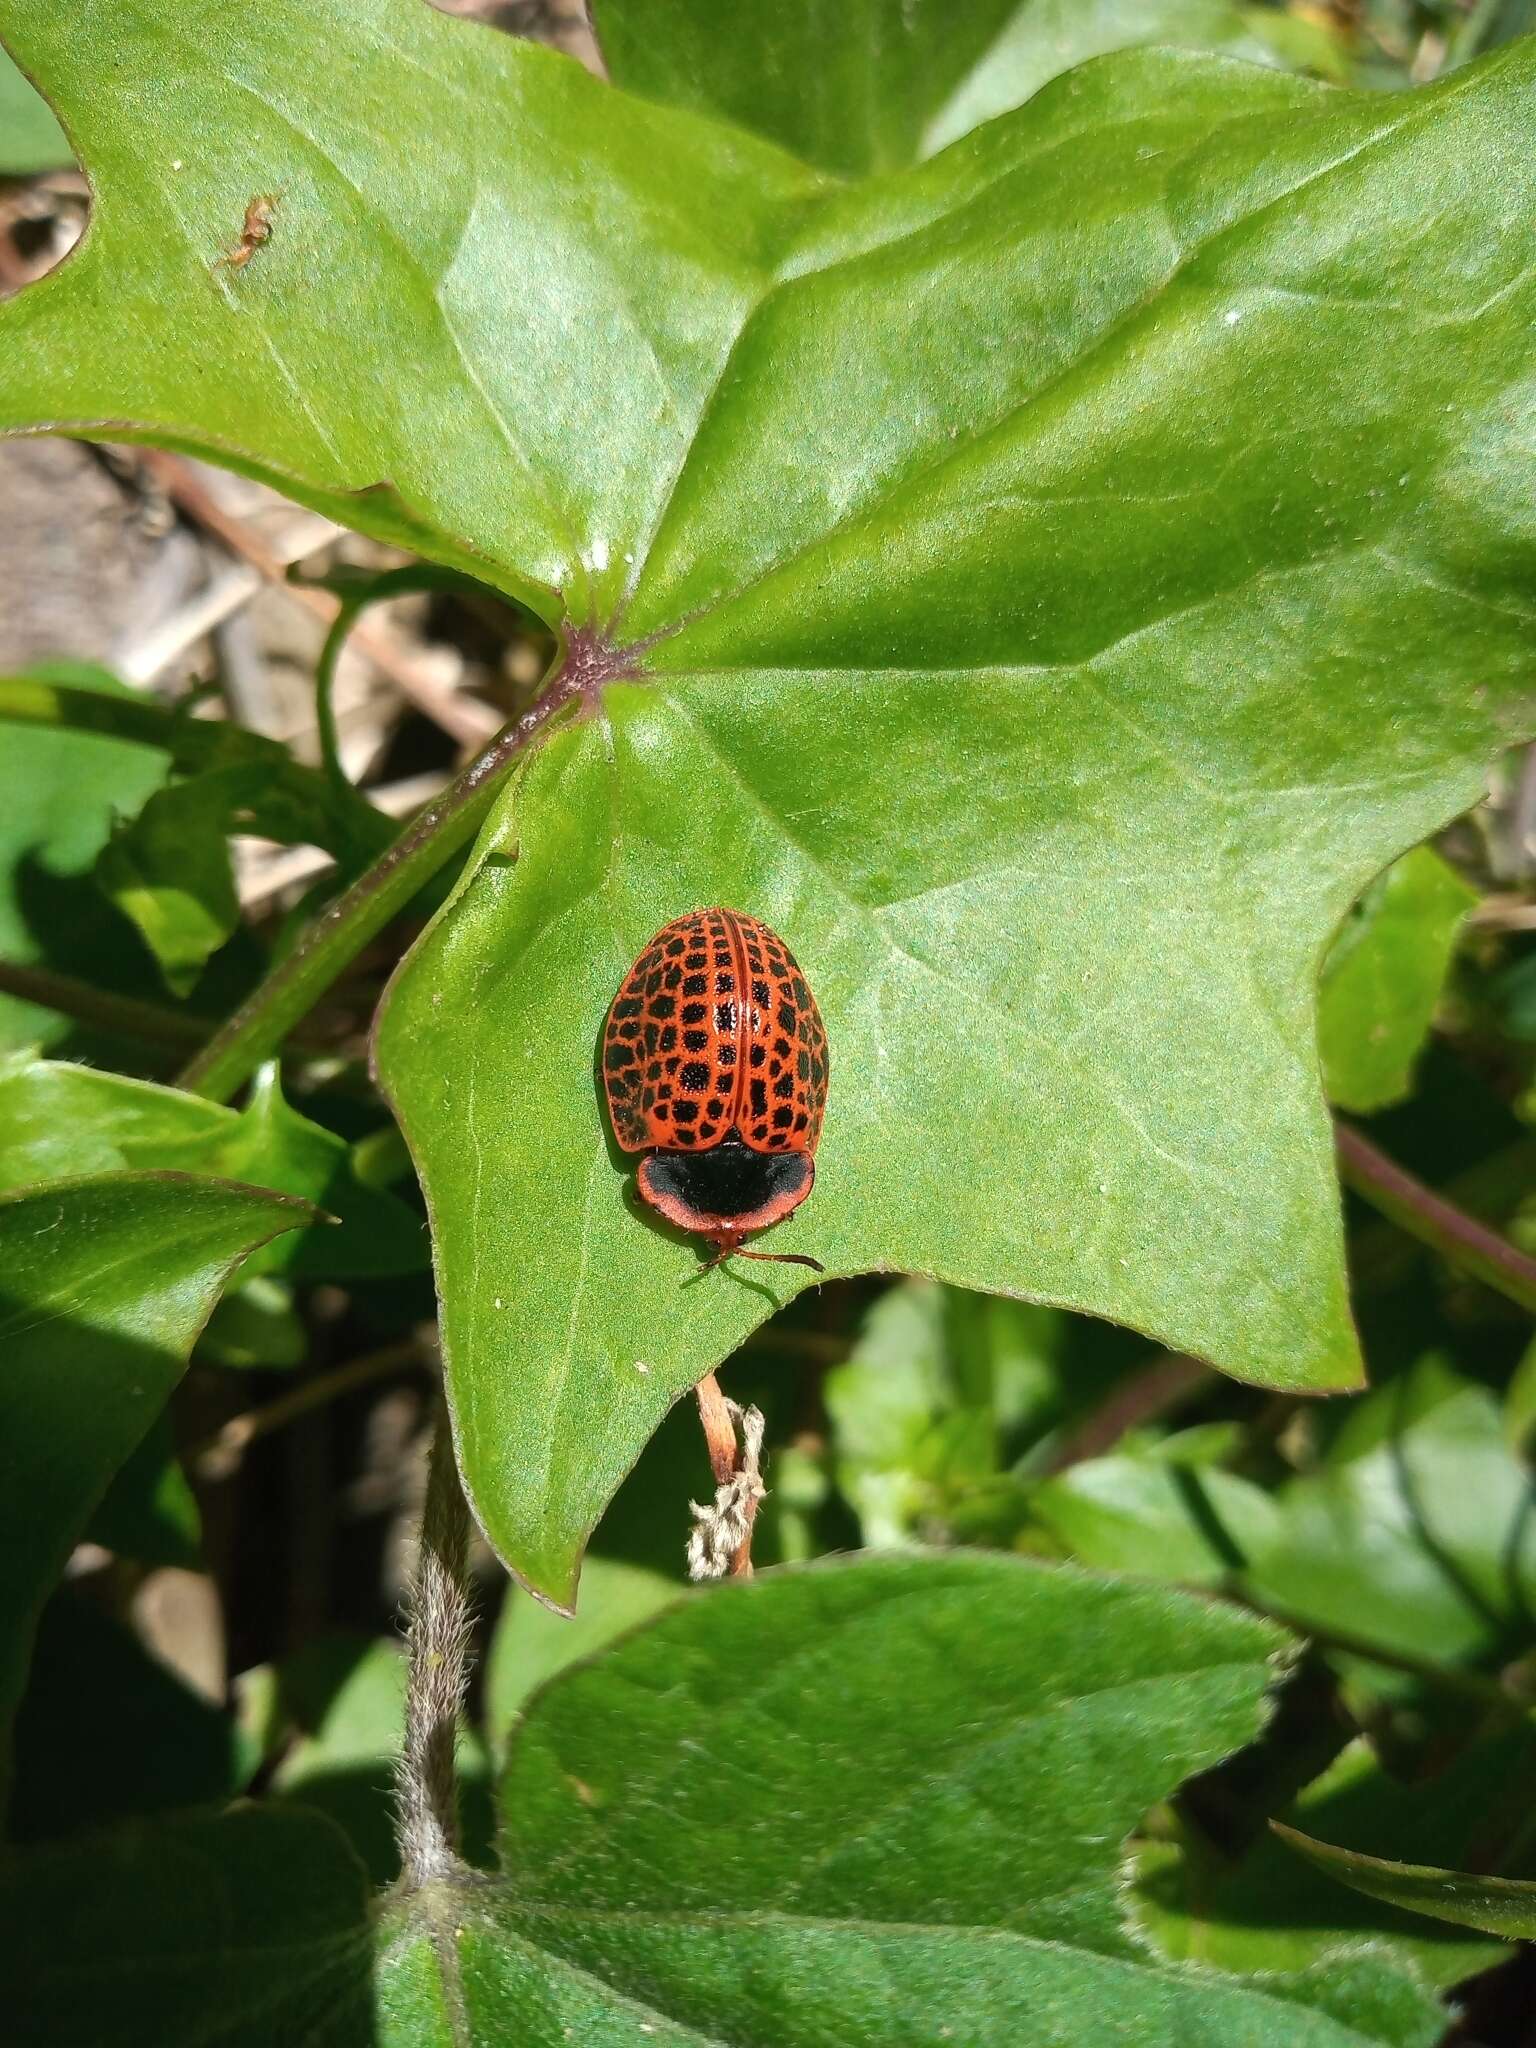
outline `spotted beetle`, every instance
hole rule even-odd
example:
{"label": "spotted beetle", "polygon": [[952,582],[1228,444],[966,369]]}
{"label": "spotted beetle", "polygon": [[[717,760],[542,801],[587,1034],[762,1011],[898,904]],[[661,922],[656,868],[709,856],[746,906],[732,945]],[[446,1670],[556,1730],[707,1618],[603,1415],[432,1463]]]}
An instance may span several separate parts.
{"label": "spotted beetle", "polygon": [[602,1069],[613,1133],[625,1152],[644,1152],[636,1180],[640,1197],[670,1222],[707,1240],[714,1249],[710,1267],[734,1255],[823,1267],[810,1256],[744,1251],[743,1240],[785,1219],[811,1192],[828,1086],[828,1049],[823,1023],[804,976],[783,940],[760,920],[727,908],[691,912],[665,925],[641,952],[611,1005],[604,1033]]}

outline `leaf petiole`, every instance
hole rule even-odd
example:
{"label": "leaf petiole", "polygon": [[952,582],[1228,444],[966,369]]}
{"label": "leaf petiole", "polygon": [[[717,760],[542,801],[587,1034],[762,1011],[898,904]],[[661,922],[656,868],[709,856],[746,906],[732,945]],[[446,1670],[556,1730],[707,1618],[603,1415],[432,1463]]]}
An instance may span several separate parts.
{"label": "leaf petiole", "polygon": [[177,1085],[214,1101],[227,1101],[335,982],[364,946],[473,836],[519,755],[572,703],[591,702],[603,682],[636,675],[636,650],[617,648],[590,629],[566,627],[560,657],[535,704],[507,726],[409,824],[389,848],[310,924],[292,948],[179,1075]]}

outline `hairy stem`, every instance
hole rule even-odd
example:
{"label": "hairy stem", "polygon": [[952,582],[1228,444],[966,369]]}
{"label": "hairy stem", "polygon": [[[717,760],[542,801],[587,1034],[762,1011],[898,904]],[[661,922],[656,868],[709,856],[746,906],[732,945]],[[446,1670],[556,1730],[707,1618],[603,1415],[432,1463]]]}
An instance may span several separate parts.
{"label": "hairy stem", "polygon": [[42,966],[0,962],[0,992],[57,1012],[83,1024],[148,1045],[183,1048],[204,1043],[213,1025],[196,1017],[143,1000],[112,994]]}
{"label": "hairy stem", "polygon": [[459,1716],[468,1680],[472,1614],[468,1570],[469,1515],[458,1477],[446,1398],[440,1402],[430,1461],[418,1556],[409,1601],[405,1730],[396,1784],[396,1825],[404,1888],[414,1890],[458,1870],[459,1823],[454,1760]]}
{"label": "hairy stem", "polygon": [[1341,1174],[1345,1184],[1401,1229],[1527,1310],[1536,1311],[1536,1261],[1517,1249],[1507,1239],[1445,1199],[1391,1160],[1351,1125],[1337,1121],[1336,1137]]}

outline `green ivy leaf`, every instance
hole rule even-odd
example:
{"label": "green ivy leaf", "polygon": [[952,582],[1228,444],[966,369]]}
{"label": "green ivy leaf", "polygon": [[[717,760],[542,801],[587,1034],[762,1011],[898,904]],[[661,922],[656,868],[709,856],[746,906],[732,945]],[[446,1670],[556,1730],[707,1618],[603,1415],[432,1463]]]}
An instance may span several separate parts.
{"label": "green ivy leaf", "polygon": [[1217,1469],[1201,1470],[1182,1463],[1126,1453],[1084,1461],[1029,1490],[1029,1518],[1068,1554],[1093,1567],[1189,1583],[1217,1583],[1233,1578],[1274,1545],[1282,1516],[1269,1495],[1249,1481]]}
{"label": "green ivy leaf", "polygon": [[[1382,1898],[1375,1905],[1339,1894],[1330,1878],[1308,1873],[1266,1828],[1239,1849],[1218,1847],[1188,1816],[1175,1839],[1142,1842],[1137,1851],[1137,1914],[1164,1954],[1240,1973],[1325,1967],[1365,1943],[1441,1990],[1501,1961],[1500,1949],[1459,1929],[1426,1925]],[[1288,1827],[1349,1843],[1449,1860],[1503,1862],[1516,1852],[1516,1872],[1529,1872],[1531,1847],[1520,1848],[1536,1764],[1536,1731],[1528,1722],[1469,1746],[1447,1769],[1406,1780],[1391,1777],[1364,1740],[1349,1744],[1283,1813]]]}
{"label": "green ivy leaf", "polygon": [[[150,968],[138,937],[89,882],[93,863],[110,836],[115,817],[133,815],[165,780],[171,765],[169,748],[121,744],[103,732],[50,725],[4,726],[0,733],[6,764],[6,797],[0,813],[0,959],[22,965],[43,965],[104,984],[129,983]],[[0,1053],[37,1044],[56,1044],[72,1031],[68,1018],[0,992]],[[78,696],[107,701],[129,692],[101,671],[70,670]],[[39,680],[33,687],[44,693],[50,686]]]}
{"label": "green ivy leaf", "polygon": [[368,1185],[354,1170],[351,1148],[344,1139],[294,1110],[283,1097],[278,1064],[272,1061],[254,1079],[245,1108],[212,1139],[192,1139],[179,1148],[168,1138],[156,1163],[262,1185],[309,1200],[337,1218],[337,1227],[309,1231],[288,1246],[270,1248],[256,1258],[253,1271],[279,1271],[296,1278],[363,1279],[418,1271],[428,1260],[426,1231],[420,1217],[390,1193]]}
{"label": "green ivy leaf", "polygon": [[83,1844],[60,1845],[0,1864],[0,1953],[8,1989],[7,2034],[15,2048],[56,2048],[61,2041],[90,2042],[94,2048],[270,2048],[278,2041],[300,2048],[347,2048],[376,2038],[369,2029],[372,1934],[366,1873],[335,1826],[318,1813],[268,1806],[127,1827]]}
{"label": "green ivy leaf", "polygon": [[1476,893],[1435,850],[1423,846],[1408,853],[1371,886],[1340,931],[1324,965],[1319,996],[1319,1040],[1329,1098],[1344,1109],[1367,1114],[1402,1099],[1410,1090],[1415,1061],[1427,1036],[1465,916],[1478,899]]}
{"label": "green ivy leaf", "polygon": [[[1350,1418],[1351,1428],[1332,1445],[1320,1471],[1291,1480],[1277,1495],[1279,1516],[1273,1543],[1250,1562],[1248,1584],[1260,1602],[1296,1620],[1401,1654],[1454,1664],[1510,1657],[1529,1647],[1532,1611],[1536,1611],[1536,1529],[1530,1514],[1530,1476],[1508,1445],[1496,1397],[1447,1373],[1423,1371],[1372,1394]],[[1428,1404],[1417,1407],[1416,1388]]]}
{"label": "green ivy leaf", "polygon": [[141,931],[174,995],[185,996],[195,987],[209,959],[238,929],[242,918],[228,838],[234,833],[252,834],[282,843],[320,846],[338,855],[338,883],[349,880],[396,835],[396,825],[359,797],[349,801],[313,773],[288,762],[234,761],[209,769],[154,792],[135,818],[118,829],[98,856],[94,875],[103,892]]}
{"label": "green ivy leaf", "polygon": [[[1521,45],[1412,97],[1355,96],[1208,58],[1130,52],[1081,68],[914,170],[844,188],[739,130],[623,98],[550,52],[479,34],[406,0],[274,0],[236,30],[177,0],[70,11],[13,0],[5,31],[77,135],[99,193],[91,231],[69,263],[0,311],[0,425],[86,428],[105,419],[277,478],[292,495],[498,583],[565,630],[590,715],[544,747],[487,831],[479,868],[398,981],[378,1047],[436,1214],[448,1368],[466,1483],[501,1553],[553,1600],[570,1601],[582,1537],[668,1402],[729,1350],[791,1283],[719,1276],[685,1292],[693,1260],[627,1209],[593,1081],[592,1046],[614,986],[649,933],[681,909],[724,900],[777,923],[810,973],[832,1032],[833,1097],[817,1195],[779,1235],[845,1273],[889,1266],[1107,1315],[1264,1384],[1321,1389],[1358,1379],[1313,1018],[1315,968],[1331,931],[1374,873],[1477,797],[1489,756],[1532,727],[1526,400],[1510,388],[1536,302],[1528,110],[1536,53]],[[255,196],[273,196],[272,234],[241,270],[218,265]],[[401,129],[440,138],[430,178],[401,173]]]}
{"label": "green ivy leaf", "polygon": [[[770,2040],[779,2048],[843,2041],[1011,2041],[1061,2048],[1093,2037],[1109,2008],[1126,2048],[1189,2038],[1279,2048],[1430,2048],[1441,2017],[1411,1981],[1375,1956],[1340,1958],[1324,1970],[1244,1978],[1161,1961],[1125,1922],[1120,1869],[1123,1838],[1150,1804],[1257,1732],[1279,1633],[1249,1616],[1165,1591],[974,1554],[822,1565],[690,1597],[540,1692],[517,1727],[501,1795],[500,1879],[465,1874],[392,1899],[381,1914],[372,2007],[358,1974],[352,1882],[312,1820],[291,1816],[291,1874],[262,1849],[261,1814],[203,1828],[196,1861],[173,1831],[157,1864],[144,1839],[93,1866],[92,1899],[110,1899],[124,1879],[148,1887],[144,1903],[90,1920],[92,1970],[78,1970],[79,1927],[58,1911],[67,1869],[58,1858],[20,1866],[0,1904],[0,1942],[27,2043],[48,2024],[106,2047],[147,2037],[140,2014],[157,2013],[156,2045],[374,2039],[384,2048],[519,2042],[525,2048],[618,2048],[641,2037],[682,2047]],[[290,1962],[253,1981],[243,1946],[273,1883],[286,1888],[268,1938]],[[199,1901],[184,1920],[178,1896],[196,1883]]]}
{"label": "green ivy leaf", "polygon": [[149,1567],[167,1566],[196,1571],[202,1565],[200,1510],[177,1456],[169,1415],[162,1412],[133,1452],[113,1476],[86,1529],[86,1539]]}
{"label": "green ivy leaf", "polygon": [[898,170],[932,155],[992,117],[1018,106],[1051,79],[1089,58],[1136,45],[1161,44],[1263,59],[1271,46],[1251,33],[1242,10],[1227,0],[984,0],[956,7],[953,0],[862,0],[830,7],[825,0],[736,0],[726,29],[712,0],[592,0],[591,12],[609,75],[620,87],[738,123],[837,175],[855,177]]}
{"label": "green ivy leaf", "polygon": [[309,1355],[309,1333],[295,1304],[292,1285],[260,1274],[231,1291],[218,1304],[200,1340],[198,1359],[233,1370],[290,1370],[303,1364]]}
{"label": "green ivy leaf", "polygon": [[232,1268],[259,1245],[310,1216],[306,1206],[275,1194],[172,1174],[121,1174],[58,1183],[37,1192],[0,1196],[0,1672],[0,1736],[14,1714],[40,1606],[110,1480],[142,1439],[180,1378],[189,1350]]}
{"label": "green ivy leaf", "polygon": [[1342,1849],[1314,1839],[1278,1823],[1272,1823],[1279,1838],[1337,1881],[1370,1897],[1419,1914],[1515,1940],[1536,1938],[1536,1883],[1392,1861]]}
{"label": "green ivy leaf", "polygon": [[175,1089],[89,1068],[19,1055],[0,1062],[0,1189],[101,1171],[166,1169],[230,1180],[293,1195],[339,1219],[253,1255],[245,1273],[280,1272],[300,1278],[355,1279],[417,1270],[427,1262],[426,1236],[419,1217],[397,1198],[359,1178],[347,1142],[294,1110],[283,1097],[278,1067],[272,1062],[254,1079],[246,1107],[238,1113]]}
{"label": "green ivy leaf", "polygon": [[1098,1399],[1143,1348],[1125,1333],[1032,1304],[982,1296],[924,1281],[909,1281],[883,1291],[865,1316],[848,1361],[828,1371],[822,1388],[841,1490],[858,1517],[863,1543],[872,1549],[952,1535],[1001,1541],[1022,1517],[1023,1491],[1008,1469],[1026,1442],[1035,1448],[1051,1428]]}
{"label": "green ivy leaf", "polygon": [[[1341,1896],[1329,1877],[1311,1874],[1265,1829],[1239,1852],[1224,1852],[1187,1817],[1179,1837],[1138,1846],[1137,1912],[1143,1926],[1165,1953],[1243,1974],[1326,1967],[1366,1943],[1437,1988],[1451,1987],[1502,1959],[1496,1944],[1412,1918],[1379,1895],[1377,1904]],[[1453,1859],[1502,1858],[1524,1831],[1536,1754],[1530,1723],[1473,1745],[1447,1769],[1407,1782],[1389,1775],[1363,1740],[1352,1744],[1285,1810],[1289,1828],[1347,1843]]]}
{"label": "green ivy leaf", "polygon": [[0,51],[0,178],[21,177],[71,167],[74,161],[64,133],[44,101],[10,61]]}
{"label": "green ivy leaf", "polygon": [[614,1559],[592,1557],[584,1569],[581,1608],[572,1620],[558,1615],[515,1586],[508,1589],[486,1659],[486,1724],[492,1740],[499,1748],[538,1689],[574,1663],[596,1655],[608,1645],[680,1598],[683,1585],[653,1569]]}

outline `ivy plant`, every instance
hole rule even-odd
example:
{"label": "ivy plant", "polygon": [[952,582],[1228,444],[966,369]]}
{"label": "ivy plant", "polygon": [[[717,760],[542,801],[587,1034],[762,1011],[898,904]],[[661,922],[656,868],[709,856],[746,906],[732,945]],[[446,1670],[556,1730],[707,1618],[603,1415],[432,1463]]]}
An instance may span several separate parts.
{"label": "ivy plant", "polygon": [[[1113,2020],[1126,2042],[1432,2048],[1444,2019],[1431,1994],[1497,1954],[1486,1941],[1403,1935],[1404,1907],[1520,1932],[1523,1872],[1461,1875],[1286,1836],[1362,1894],[1302,1939],[1249,1946],[1207,1915],[1201,1879],[1329,1893],[1262,1823],[1328,1814],[1337,1758],[1314,1755],[1223,1843],[1200,1835],[1192,1779],[1267,1741],[1265,1686],[1302,1684],[1290,1622],[1326,1648],[1325,1683],[1390,1698],[1393,1673],[1519,1715],[1491,1661],[1521,1655],[1529,1578],[1520,1454],[1491,1387],[1403,1359],[1350,1282],[1338,1172],[1518,1314],[1536,1306],[1536,1266],[1475,1212],[1433,1194],[1329,1108],[1370,1116],[1432,1085],[1431,1031],[1477,890],[1431,838],[1480,802],[1495,760],[1536,735],[1528,358],[1536,308],[1535,42],[1517,40],[1395,95],[1302,76],[1268,13],[1215,1],[594,1],[605,72],[405,0],[278,0],[238,13],[176,0],[0,0],[0,41],[55,111],[93,192],[82,244],[0,309],[0,430],[147,443],[231,468],[509,608],[550,661],[532,701],[400,831],[339,774],[323,659],[320,770],[257,734],[146,704],[95,672],[0,677],[12,804],[0,818],[0,1224],[9,1322],[0,1715],[11,1726],[42,1634],[17,1756],[42,1756],[73,1610],[43,1607],[81,1538],[157,1555],[198,1542],[166,1405],[188,1361],[280,1363],[297,1288],[354,1284],[399,1318],[431,1251],[446,1403],[426,1490],[407,1655],[365,1658],[286,1750],[268,1727],[211,1752],[185,1803],[252,1788],[254,1806],[165,1816],[146,1791],[0,1870],[22,2038],[184,2041],[1078,2041]],[[642,1544],[601,1551],[576,1653],[546,1632],[576,1608],[583,1553],[680,1398],[747,1342],[816,1344],[806,1266],[716,1268],[637,1205],[601,1099],[596,1051],[611,996],[653,931],[710,903],[761,916],[790,941],[827,1021],[832,1087],[814,1194],[772,1240],[837,1283],[897,1274],[840,1351],[764,1522],[782,1559],[851,1542],[962,1547],[802,1568],[678,1600]],[[1174,1403],[1227,1377],[1281,1403],[1363,1385],[1362,1332],[1402,1376],[1336,1433],[1103,1430],[1098,1404],[1155,1345]],[[452,1785],[469,1619],[469,1511],[518,1587],[497,1631],[479,1782],[499,1768],[494,1874],[470,1867]],[[240,915],[228,840],[242,830],[323,848],[335,863],[308,916],[264,948]],[[391,970],[362,1064],[308,1051],[315,1011],[381,942]],[[375,1817],[400,1745],[394,1849],[314,1788],[344,1766]],[[710,1439],[744,1565],[758,1497]],[[135,1031],[187,1044],[181,1073],[144,1072]],[[295,1672],[274,1657],[262,1696],[285,1727]],[[162,1683],[117,1645],[125,1690]],[[841,1535],[807,1534],[835,1489]]]}

